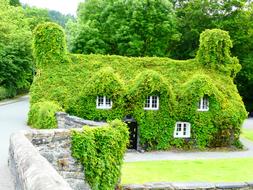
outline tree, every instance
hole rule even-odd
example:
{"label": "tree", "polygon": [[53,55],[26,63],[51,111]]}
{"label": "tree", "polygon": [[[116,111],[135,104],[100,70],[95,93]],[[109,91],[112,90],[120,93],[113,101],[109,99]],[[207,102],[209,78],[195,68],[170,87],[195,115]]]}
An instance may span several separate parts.
{"label": "tree", "polygon": [[182,34],[182,39],[178,45],[178,50],[174,57],[180,59],[184,59],[191,58],[195,57],[199,44],[199,35],[206,29],[218,28],[229,31],[229,33],[233,41],[234,47],[238,44],[234,40],[238,34],[234,33],[241,33],[244,29],[240,26],[245,24],[245,8],[249,5],[245,2],[248,0],[222,0],[218,1],[206,0],[174,0],[174,6],[176,10],[177,16],[180,21],[179,30]]}
{"label": "tree", "polygon": [[51,21],[49,14],[47,9],[43,9],[35,7],[31,7],[27,5],[23,5],[24,9],[25,17],[26,17],[31,30],[33,30],[37,25],[42,23]]}
{"label": "tree", "polygon": [[10,0],[10,5],[13,6],[20,6],[21,4],[19,0]]}
{"label": "tree", "polygon": [[64,28],[65,28],[67,22],[70,20],[74,21],[75,20],[74,16],[67,14],[69,15],[65,15],[57,11],[53,10],[48,10],[48,14],[51,20],[51,22],[54,22],[60,25]]}
{"label": "tree", "polygon": [[31,42],[31,33],[28,26],[24,16],[23,11],[21,7],[16,7],[10,6],[6,0],[0,0],[0,63],[0,86],[5,88],[12,92],[10,95],[15,95],[16,91],[28,88],[32,79],[32,65]]}
{"label": "tree", "polygon": [[173,0],[173,4],[180,22],[179,30],[182,34],[182,40],[177,45],[178,51],[175,51],[174,58],[181,59],[186,59],[195,57],[199,44],[198,40],[200,33],[206,29],[219,28],[228,31],[233,43],[232,54],[237,56],[243,69],[237,75],[235,79],[240,93],[246,106],[248,111],[253,112],[253,94],[251,93],[253,90],[253,82],[251,65],[252,65],[250,61],[253,60],[253,22],[252,24],[253,15],[252,2],[245,0],[223,0],[219,1],[205,0]]}
{"label": "tree", "polygon": [[180,34],[177,30],[177,20],[172,5],[169,0],[143,0],[145,1],[133,0],[129,1],[119,0],[110,1],[106,0],[89,0],[80,4],[78,11],[78,23],[75,25],[72,24],[72,30],[70,29],[74,35],[70,43],[72,52],[89,54],[90,53],[115,54],[129,56],[169,56],[173,50],[175,42],[179,41],[180,38]]}

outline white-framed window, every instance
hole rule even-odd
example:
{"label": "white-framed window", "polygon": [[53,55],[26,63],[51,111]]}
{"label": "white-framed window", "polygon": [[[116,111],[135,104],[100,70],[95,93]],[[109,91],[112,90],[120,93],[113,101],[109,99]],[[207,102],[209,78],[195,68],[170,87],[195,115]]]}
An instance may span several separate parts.
{"label": "white-framed window", "polygon": [[159,108],[159,97],[157,96],[147,96],[145,103],[144,109],[147,110],[158,110]]}
{"label": "white-framed window", "polygon": [[96,108],[99,109],[111,109],[112,107],[112,100],[108,98],[105,96],[97,96],[96,104]]}
{"label": "white-framed window", "polygon": [[177,138],[190,138],[191,134],[191,124],[188,122],[176,122],[174,133],[174,137]]}
{"label": "white-framed window", "polygon": [[209,101],[207,96],[204,96],[203,99],[202,97],[198,103],[198,111],[208,111],[209,109]]}

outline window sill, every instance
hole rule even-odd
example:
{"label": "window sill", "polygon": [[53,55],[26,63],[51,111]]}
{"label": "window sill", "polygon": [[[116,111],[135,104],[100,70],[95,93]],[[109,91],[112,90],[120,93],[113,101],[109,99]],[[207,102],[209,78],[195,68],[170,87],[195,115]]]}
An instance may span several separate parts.
{"label": "window sill", "polygon": [[144,110],[151,110],[156,111],[160,109],[158,108],[144,108]]}
{"label": "window sill", "polygon": [[210,110],[208,109],[198,109],[197,111],[202,112],[206,112]]}
{"label": "window sill", "polygon": [[104,109],[105,110],[112,109],[112,107],[96,107],[96,109]]}
{"label": "window sill", "polygon": [[191,137],[189,136],[174,136],[174,138],[180,138],[189,139]]}

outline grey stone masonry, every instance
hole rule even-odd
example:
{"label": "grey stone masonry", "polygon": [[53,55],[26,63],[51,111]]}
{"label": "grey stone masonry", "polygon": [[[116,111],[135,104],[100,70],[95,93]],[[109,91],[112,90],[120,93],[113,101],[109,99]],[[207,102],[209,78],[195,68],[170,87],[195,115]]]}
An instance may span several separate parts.
{"label": "grey stone masonry", "polygon": [[[81,164],[76,161],[71,155],[71,147],[70,136],[71,130],[63,129],[56,129],[54,130],[33,130],[29,135],[32,137],[29,137],[33,145],[39,150],[40,154],[48,160],[59,174],[67,181],[74,190],[90,190],[89,185],[85,181],[84,169]],[[81,129],[74,129],[77,130],[83,130]]]}
{"label": "grey stone masonry", "polygon": [[44,157],[40,155],[39,151],[35,148],[25,135],[28,132],[20,132],[12,135],[10,139],[9,156],[9,166],[12,174],[14,178],[15,186],[15,190],[73,190],[67,182],[57,172],[52,166]]}
{"label": "grey stone masonry", "polygon": [[79,128],[81,128],[85,125],[91,126],[102,126],[106,124],[105,122],[97,122],[89,120],[85,120],[75,116],[70,116],[69,114],[62,112],[57,112],[56,115],[57,122],[58,124],[58,128],[61,129]]}

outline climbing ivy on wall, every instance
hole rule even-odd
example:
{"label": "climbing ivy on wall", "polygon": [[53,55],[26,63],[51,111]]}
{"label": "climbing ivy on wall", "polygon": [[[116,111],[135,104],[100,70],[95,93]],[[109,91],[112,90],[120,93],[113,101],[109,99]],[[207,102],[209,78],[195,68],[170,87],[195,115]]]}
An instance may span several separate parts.
{"label": "climbing ivy on wall", "polygon": [[[100,120],[108,121],[106,120],[120,119],[124,117],[125,111],[124,112],[125,102],[124,98],[125,90],[124,83],[111,67],[106,67],[94,73],[92,77],[86,81],[87,83],[83,88],[80,94],[76,98],[71,107],[69,111],[71,113],[87,119],[102,121]],[[105,110],[107,109],[97,109],[95,104],[98,96],[105,96],[113,101],[112,109]]]}
{"label": "climbing ivy on wall", "polygon": [[55,115],[56,112],[64,111],[63,110],[57,103],[50,101],[42,101],[36,103],[31,106],[30,111],[28,117],[28,124],[34,128],[43,129],[48,129],[57,128],[57,123]]}
{"label": "climbing ivy on wall", "polygon": [[[140,144],[147,149],[169,149],[173,147],[189,149],[190,148],[203,148],[222,146],[240,146],[239,139],[241,125],[247,114],[240,96],[234,83],[233,78],[240,68],[236,58],[231,57],[229,50],[232,44],[227,32],[216,30],[207,30],[201,34],[200,47],[197,57],[191,60],[178,61],[167,58],[148,57],[142,58],[133,58],[118,56],[92,55],[84,55],[66,54],[69,60],[67,63],[55,64],[48,64],[41,61],[38,64],[40,72],[36,75],[35,80],[31,88],[31,105],[32,105],[44,99],[56,102],[68,113],[87,119],[96,120],[104,120],[109,121],[117,118],[122,120],[127,115],[133,115],[139,126]],[[191,122],[191,139],[173,138],[176,121],[187,122]],[[106,110],[102,110],[96,109],[96,96],[106,96],[112,100],[113,104],[112,109]],[[158,95],[160,103],[159,110],[144,110],[146,96]],[[207,96],[209,100],[209,111],[205,112],[198,111],[198,102],[203,96]],[[60,31],[58,35],[64,35]],[[63,36],[58,38],[63,40]]]}
{"label": "climbing ivy on wall", "polygon": [[[174,116],[173,111],[176,106],[175,98],[171,87],[166,79],[162,75],[157,72],[150,70],[146,70],[138,75],[133,82],[133,84],[129,90],[128,97],[129,101],[132,106],[131,113],[134,117],[140,127],[140,143],[144,146],[149,149],[168,149],[173,139],[172,133],[173,135],[174,128],[168,126],[174,126],[175,120]],[[159,96],[159,110],[144,110],[144,102],[148,96]]]}
{"label": "climbing ivy on wall", "polygon": [[81,162],[85,169],[85,179],[89,184],[93,190],[105,190],[114,189],[119,181],[121,172],[121,167],[123,163],[123,159],[126,148],[128,143],[128,139],[129,133],[126,124],[118,120],[114,120],[107,125],[109,126],[95,128],[85,127],[82,132],[80,132],[73,130],[71,136],[71,144],[72,156]]}
{"label": "climbing ivy on wall", "polygon": [[230,52],[230,48],[232,48],[232,42],[229,35],[227,31],[225,31],[218,29],[211,29],[213,30],[206,29],[200,36],[200,46],[197,55],[197,60],[204,65],[208,67],[213,69],[217,69],[226,73],[235,77],[236,73],[240,72],[241,66],[237,58],[235,57],[231,57]]}
{"label": "climbing ivy on wall", "polygon": [[33,52],[37,66],[38,67],[49,64],[62,63],[67,61],[68,60],[67,53],[65,34],[62,28],[58,25],[57,24],[48,22],[48,23],[41,24],[36,27],[34,31],[33,48]]}

